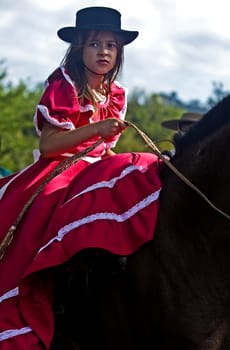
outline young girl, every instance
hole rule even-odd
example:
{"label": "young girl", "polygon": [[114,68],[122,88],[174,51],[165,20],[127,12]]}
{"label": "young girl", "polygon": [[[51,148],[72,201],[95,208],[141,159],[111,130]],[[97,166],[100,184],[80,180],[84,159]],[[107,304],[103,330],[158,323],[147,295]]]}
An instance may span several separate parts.
{"label": "young girl", "polygon": [[[87,149],[92,146],[91,150],[85,154],[76,162],[51,179],[28,207],[25,214],[17,227],[12,240],[2,251],[0,263],[0,333],[1,349],[49,349],[53,334],[52,291],[52,279],[46,275],[46,268],[63,263],[80,250],[89,247],[101,247],[114,253],[126,255],[132,252],[145,241],[151,239],[154,231],[160,187],[160,182],[156,172],[157,166],[156,158],[151,154],[130,154],[115,155],[112,150],[126,126],[124,122],[127,103],[126,90],[115,80],[122,67],[124,46],[132,42],[138,35],[137,31],[121,30],[120,13],[114,9],[103,7],[88,7],[77,12],[75,26],[62,28],[58,32],[58,37],[71,44],[62,63],[48,78],[45,90],[37,107],[34,119],[35,126],[40,139],[40,157],[36,162],[19,172],[0,180],[0,210],[1,214],[0,239],[1,244],[9,230],[21,214],[24,207],[42,184],[47,180],[47,176],[64,160]],[[152,219],[148,223],[149,213]],[[135,226],[135,232],[129,237]]]}
{"label": "young girl", "polygon": [[43,157],[53,157],[67,152],[72,154],[82,150],[96,142],[100,136],[106,140],[90,154],[92,162],[104,156],[113,154],[110,147],[114,147],[120,134],[125,127],[123,120],[126,112],[126,97],[125,90],[115,80],[122,67],[123,55],[123,46],[137,38],[138,32],[125,31],[120,29],[120,13],[112,9],[94,7],[81,10],[77,13],[76,27],[61,28],[58,32],[58,36],[71,44],[62,63],[62,67],[58,68],[49,78],[47,88],[37,109],[35,120],[38,132],[41,136],[40,149]]}

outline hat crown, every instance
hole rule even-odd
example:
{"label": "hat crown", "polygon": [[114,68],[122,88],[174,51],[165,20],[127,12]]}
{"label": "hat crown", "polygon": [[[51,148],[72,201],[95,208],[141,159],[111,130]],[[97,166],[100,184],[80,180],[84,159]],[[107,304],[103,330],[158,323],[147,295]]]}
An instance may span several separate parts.
{"label": "hat crown", "polygon": [[112,8],[106,7],[88,7],[80,10],[76,12],[76,22],[75,27],[64,27],[58,30],[57,35],[63,40],[67,42],[72,43],[74,39],[78,32],[83,31],[110,31],[116,33],[122,40],[122,45],[126,45],[130,43],[135,40],[138,35],[138,31],[132,31],[121,29],[121,16],[120,12]]}
{"label": "hat crown", "polygon": [[120,30],[121,28],[121,19],[120,21],[121,16],[120,12],[114,9],[106,7],[89,7],[79,10],[76,14],[76,28],[81,29],[85,29],[89,28],[90,29],[94,28],[96,29],[102,27],[105,29],[107,26],[109,31],[111,29],[116,30]]}
{"label": "hat crown", "polygon": [[202,116],[200,113],[192,112],[185,112],[182,116],[180,121],[182,122],[185,121],[191,122],[195,122],[200,120]]}

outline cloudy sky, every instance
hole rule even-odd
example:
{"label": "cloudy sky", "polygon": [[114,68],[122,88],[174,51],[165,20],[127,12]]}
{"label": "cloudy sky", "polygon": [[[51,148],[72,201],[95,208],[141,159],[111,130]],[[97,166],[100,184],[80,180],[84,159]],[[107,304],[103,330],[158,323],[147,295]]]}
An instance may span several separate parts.
{"label": "cloudy sky", "polygon": [[59,64],[68,46],[57,37],[56,33],[58,29],[64,26],[71,26],[75,24],[75,14],[78,9],[89,6],[103,6],[114,7],[122,13],[122,28],[130,30],[138,30],[140,34],[137,40],[125,47],[125,63],[121,81],[130,91],[134,88],[144,89],[148,92],[168,92],[176,91],[180,97],[186,101],[197,98],[205,102],[207,97],[211,95],[213,82],[222,82],[225,90],[230,90],[230,23],[229,19],[230,7],[230,0],[221,0],[215,1],[203,0],[101,0],[0,0],[0,46],[1,50],[0,59],[5,59],[5,64],[8,71],[8,79],[16,83],[20,79],[29,79],[31,83],[42,82]]}

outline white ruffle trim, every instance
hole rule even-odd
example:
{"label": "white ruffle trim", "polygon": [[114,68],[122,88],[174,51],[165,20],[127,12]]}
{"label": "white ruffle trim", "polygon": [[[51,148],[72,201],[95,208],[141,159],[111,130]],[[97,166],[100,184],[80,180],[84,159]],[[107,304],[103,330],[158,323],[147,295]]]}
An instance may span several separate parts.
{"label": "white ruffle trim", "polygon": [[3,301],[16,296],[19,294],[19,288],[17,287],[7,292],[1,296],[0,297],[0,303],[3,302]]}
{"label": "white ruffle trim", "polygon": [[8,187],[14,180],[22,174],[29,168],[33,165],[33,163],[29,165],[19,172],[12,178],[2,187],[0,189],[0,198],[1,200]]}
{"label": "white ruffle trim", "polygon": [[142,166],[130,166],[126,168],[125,168],[118,177],[115,177],[108,181],[102,181],[92,185],[88,187],[79,193],[78,193],[71,198],[60,207],[62,207],[76,198],[85,193],[101,188],[110,188],[114,187],[117,182],[129,174],[134,171],[138,171],[142,173],[144,173],[149,169]]}
{"label": "white ruffle trim", "polygon": [[0,333],[0,341],[3,341],[16,336],[25,334],[33,331],[32,330],[30,327],[24,327],[20,329],[11,329],[4,331]]}
{"label": "white ruffle trim", "polygon": [[37,105],[36,110],[36,112],[34,116],[34,123],[36,131],[39,137],[41,135],[41,131],[38,127],[37,114],[38,109],[40,112],[47,121],[48,122],[52,125],[58,127],[60,127],[64,129],[71,130],[75,129],[75,127],[73,123],[71,122],[60,122],[51,116],[48,109],[45,105]]}
{"label": "white ruffle trim", "polygon": [[152,203],[158,199],[161,189],[159,189],[159,190],[153,193],[142,200],[128,210],[121,214],[111,213],[107,212],[103,212],[90,215],[81,219],[74,221],[66,225],[59,230],[57,235],[54,237],[46,244],[39,249],[38,254],[53,243],[55,241],[59,241],[60,243],[65,236],[67,234],[73,230],[83,225],[94,222],[94,221],[103,220],[108,220],[120,222],[123,222],[127,220],[133,216],[138,212]]}

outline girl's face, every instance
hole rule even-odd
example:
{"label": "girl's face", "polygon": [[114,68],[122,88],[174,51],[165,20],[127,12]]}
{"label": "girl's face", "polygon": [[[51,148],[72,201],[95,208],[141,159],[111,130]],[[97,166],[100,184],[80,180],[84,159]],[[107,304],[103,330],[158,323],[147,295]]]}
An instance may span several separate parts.
{"label": "girl's face", "polygon": [[116,62],[118,51],[118,44],[113,33],[111,32],[97,32],[99,33],[92,32],[86,42],[83,49],[83,61],[85,66],[91,71],[97,74],[104,75],[108,73],[114,66]]}

